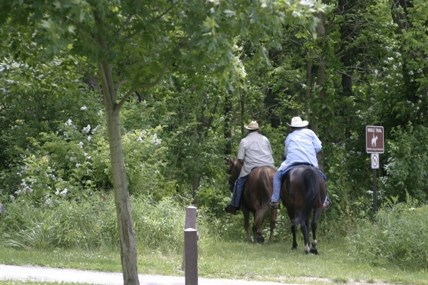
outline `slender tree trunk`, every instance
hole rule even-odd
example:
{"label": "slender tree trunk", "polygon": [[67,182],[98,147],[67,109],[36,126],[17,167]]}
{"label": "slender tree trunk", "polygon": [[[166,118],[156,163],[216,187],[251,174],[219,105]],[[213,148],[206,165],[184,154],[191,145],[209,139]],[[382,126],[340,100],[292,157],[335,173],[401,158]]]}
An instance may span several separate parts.
{"label": "slender tree trunk", "polygon": [[[319,92],[318,96],[323,103],[326,99],[326,84],[327,80],[326,71],[326,61],[323,53],[321,53],[318,60],[317,84],[319,87]],[[317,33],[321,46],[325,46],[326,38],[325,19],[325,15],[321,12],[318,16],[320,20],[318,24],[316,29]],[[318,155],[319,165],[320,169],[324,171],[324,153],[320,152]],[[313,130],[318,133],[319,124],[322,117],[320,113],[317,114],[317,119],[314,123]],[[321,111],[322,113],[322,110],[317,110],[318,112]]]}
{"label": "slender tree trunk", "polygon": [[231,91],[228,90],[226,95],[225,98],[224,117],[225,115],[224,131],[223,136],[224,134],[225,144],[225,149],[224,151],[225,157],[230,157],[232,154],[232,129],[231,125],[232,117],[232,103],[230,97],[231,99]]}
{"label": "slender tree trunk", "polygon": [[343,65],[342,80],[342,94],[347,97],[354,95],[353,92],[352,69],[354,63],[354,59],[357,52],[356,48],[352,47],[352,43],[355,37],[357,32],[356,23],[352,21],[348,20],[351,9],[357,5],[356,0],[338,0],[338,9],[345,19],[340,27],[341,38],[342,48],[342,54],[340,58]]}
{"label": "slender tree trunk", "polygon": [[106,113],[110,152],[115,199],[121,250],[121,260],[124,284],[139,285],[137,265],[137,255],[135,237],[132,220],[127,177],[126,176],[122,142],[120,128],[120,109],[115,102],[115,91],[111,71],[111,66],[107,63],[103,63],[99,65],[99,71],[102,79],[103,95]]}
{"label": "slender tree trunk", "polygon": [[[240,91],[240,121],[239,121],[241,128],[241,135],[243,136],[245,134],[245,130],[243,124],[241,123],[245,122],[246,118],[244,118],[245,110],[245,98],[244,91]],[[254,118],[250,118],[251,120]]]}

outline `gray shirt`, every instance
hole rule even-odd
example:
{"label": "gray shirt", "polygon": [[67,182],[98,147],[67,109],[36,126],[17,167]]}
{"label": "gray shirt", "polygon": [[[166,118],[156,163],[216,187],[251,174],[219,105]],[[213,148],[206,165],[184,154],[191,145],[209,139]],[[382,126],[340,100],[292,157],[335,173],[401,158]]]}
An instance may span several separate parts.
{"label": "gray shirt", "polygon": [[249,133],[246,137],[241,140],[238,152],[237,158],[244,161],[239,177],[245,176],[249,174],[253,168],[257,167],[266,166],[274,166],[274,160],[272,155],[273,153],[270,142],[267,138],[256,131]]}

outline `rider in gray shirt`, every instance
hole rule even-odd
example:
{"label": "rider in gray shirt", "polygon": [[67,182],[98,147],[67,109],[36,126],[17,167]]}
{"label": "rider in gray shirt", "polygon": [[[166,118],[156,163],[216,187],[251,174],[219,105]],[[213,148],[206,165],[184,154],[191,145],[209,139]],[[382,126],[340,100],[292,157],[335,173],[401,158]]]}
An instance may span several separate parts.
{"label": "rider in gray shirt", "polygon": [[245,127],[249,132],[247,136],[241,140],[238,152],[237,158],[243,165],[239,177],[235,182],[231,204],[226,207],[225,211],[232,214],[236,214],[240,206],[240,202],[243,190],[249,174],[253,168],[264,166],[274,166],[273,152],[269,140],[264,136],[259,133],[259,124],[255,121],[253,121]]}

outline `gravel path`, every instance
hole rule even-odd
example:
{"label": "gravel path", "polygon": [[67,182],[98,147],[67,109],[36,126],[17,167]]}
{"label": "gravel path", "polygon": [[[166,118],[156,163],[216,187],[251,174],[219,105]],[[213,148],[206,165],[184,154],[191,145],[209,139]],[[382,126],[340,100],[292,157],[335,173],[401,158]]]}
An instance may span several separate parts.
{"label": "gravel path", "polygon": [[[0,265],[0,280],[18,280],[25,281],[50,282],[59,282],[78,283],[93,284],[114,285],[123,284],[122,273],[116,273],[89,271],[83,270],[50,268],[44,267],[26,266]],[[185,281],[184,277],[174,276],[150,275],[139,275],[140,285],[184,285]],[[198,285],[272,285],[285,284],[284,283],[253,281],[222,279],[216,279],[198,278]],[[298,285],[296,284],[286,284],[288,285]]]}

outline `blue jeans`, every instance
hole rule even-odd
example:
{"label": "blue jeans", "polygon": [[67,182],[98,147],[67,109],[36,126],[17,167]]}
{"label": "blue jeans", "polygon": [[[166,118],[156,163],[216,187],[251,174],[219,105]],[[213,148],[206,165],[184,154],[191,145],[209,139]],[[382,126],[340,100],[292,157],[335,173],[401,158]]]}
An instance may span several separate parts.
{"label": "blue jeans", "polygon": [[231,203],[232,206],[236,208],[239,208],[243,190],[246,182],[248,179],[248,174],[247,176],[239,177],[235,182]]}
{"label": "blue jeans", "polygon": [[280,192],[282,183],[282,178],[286,171],[284,170],[278,170],[275,174],[273,178],[273,191],[271,199],[272,202],[279,202],[280,196]]}

